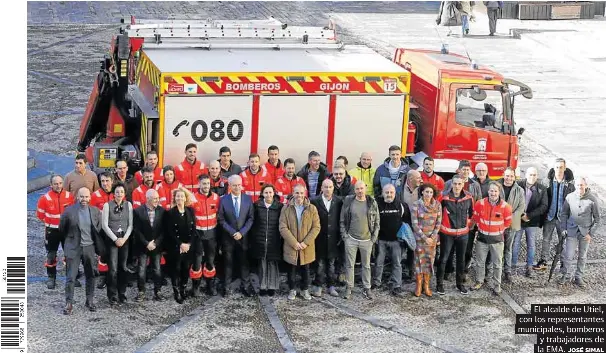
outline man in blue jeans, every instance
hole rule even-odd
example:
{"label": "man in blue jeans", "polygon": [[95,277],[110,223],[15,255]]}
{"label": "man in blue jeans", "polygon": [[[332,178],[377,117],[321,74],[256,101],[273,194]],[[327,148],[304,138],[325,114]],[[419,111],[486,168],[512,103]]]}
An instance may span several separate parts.
{"label": "man in blue jeans", "polygon": [[536,233],[541,226],[548,208],[548,201],[546,187],[537,182],[538,178],[538,170],[534,167],[529,167],[526,172],[526,178],[518,182],[524,191],[526,207],[521,218],[521,229],[516,231],[514,241],[512,256],[512,265],[516,266],[518,259],[521,243],[522,235],[526,233],[527,254],[526,277],[532,278],[532,266],[534,262],[535,250],[535,237]]}
{"label": "man in blue jeans", "polygon": [[587,186],[587,182],[585,178],[581,177],[575,181],[576,192],[569,194],[564,203],[561,215],[561,226],[566,237],[564,256],[565,267],[560,269],[562,275],[558,282],[560,284],[564,284],[572,280],[572,270],[574,253],[578,250],[578,257],[576,269],[574,276],[575,284],[582,288],[586,287],[582,277],[586,260],[588,248],[592,236],[596,234],[600,219],[598,203],[598,199]]}

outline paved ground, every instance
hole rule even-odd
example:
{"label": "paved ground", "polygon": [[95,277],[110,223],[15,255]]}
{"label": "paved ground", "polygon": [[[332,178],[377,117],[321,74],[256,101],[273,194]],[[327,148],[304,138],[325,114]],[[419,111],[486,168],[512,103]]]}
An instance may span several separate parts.
{"label": "paved ground", "polygon": [[[119,18],[129,16],[166,18],[179,13],[191,18],[263,18],[273,14],[280,20],[298,24],[325,24],[325,14],[333,10],[348,42],[365,42],[388,56],[396,46],[428,47],[439,48],[441,37],[456,52],[466,47],[471,56],[531,85],[536,92],[534,100],[520,102],[518,113],[521,124],[529,131],[522,140],[521,166],[538,165],[544,176],[546,163],[557,155],[565,155],[577,169],[597,177],[591,187],[602,192],[604,147],[598,116],[604,92],[600,84],[604,74],[603,45],[581,45],[579,38],[596,43],[603,39],[604,20],[544,22],[500,21],[498,38],[484,38],[486,25],[481,14],[472,26],[472,38],[446,37],[446,29],[433,27],[435,4],[401,3],[346,4],[297,2],[287,3],[171,3],[31,2],[28,8],[28,148],[66,156],[74,152],[80,116],[86,103],[95,72]],[[514,336],[515,309],[528,311],[533,303],[606,302],[603,280],[606,255],[604,224],[590,247],[589,258],[596,261],[587,265],[588,289],[581,291],[572,287],[546,283],[547,275],[542,273],[532,280],[517,275],[515,284],[505,286],[507,295],[496,297],[483,290],[464,297],[454,292],[454,282],[447,285],[447,295],[431,298],[414,298],[409,292],[404,298],[396,299],[381,291],[373,302],[365,301],[357,291],[351,301],[329,298],[305,303],[301,298],[290,304],[283,295],[267,302],[235,296],[229,300],[204,297],[181,306],[170,300],[161,306],[150,301],[140,304],[131,303],[120,309],[110,309],[102,290],[96,293],[100,311],[93,314],[84,310],[84,289],[76,289],[77,302],[72,318],[62,317],[63,289],[48,291],[44,283],[42,228],[30,210],[28,216],[28,322],[29,351],[34,352],[70,351],[81,352],[169,351],[182,352],[351,352],[363,349],[372,352],[438,352],[533,352],[534,336]],[[506,37],[509,28],[528,28],[519,40]],[[576,123],[575,130],[559,127],[572,120]],[[131,287],[126,294],[132,299],[135,294]]]}

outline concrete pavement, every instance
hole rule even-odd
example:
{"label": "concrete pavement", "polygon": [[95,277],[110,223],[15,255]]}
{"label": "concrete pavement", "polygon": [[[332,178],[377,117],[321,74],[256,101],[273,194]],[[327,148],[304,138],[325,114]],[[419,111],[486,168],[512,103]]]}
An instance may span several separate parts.
{"label": "concrete pavement", "polygon": [[[439,49],[443,43],[448,44],[450,51],[468,55],[478,63],[491,66],[506,76],[519,80],[529,85],[535,91],[533,100],[516,99],[516,113],[517,126],[527,128],[523,139],[530,138],[567,160],[576,175],[586,175],[602,188],[606,187],[606,166],[603,162],[606,158],[606,129],[601,118],[604,113],[606,66],[606,20],[602,17],[593,20],[539,21],[499,20],[496,37],[489,37],[487,17],[480,8],[475,12],[476,22],[471,22],[469,36],[461,38],[460,27],[452,27],[452,35],[448,36],[449,28],[435,25],[436,15],[416,14],[339,13],[335,15],[337,22],[348,34],[356,37],[386,56],[393,55],[394,50],[399,47]],[[551,160],[543,163],[551,165]]]}

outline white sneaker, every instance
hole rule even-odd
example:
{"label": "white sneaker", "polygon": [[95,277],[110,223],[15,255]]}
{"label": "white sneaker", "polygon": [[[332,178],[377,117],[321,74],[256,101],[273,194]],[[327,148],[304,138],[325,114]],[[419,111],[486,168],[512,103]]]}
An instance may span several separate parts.
{"label": "white sneaker", "polygon": [[296,290],[290,290],[287,298],[289,300],[295,300],[296,296]]}
{"label": "white sneaker", "polygon": [[312,298],[309,292],[309,290],[303,290],[301,294],[302,294],[303,298],[306,300],[311,300]]}

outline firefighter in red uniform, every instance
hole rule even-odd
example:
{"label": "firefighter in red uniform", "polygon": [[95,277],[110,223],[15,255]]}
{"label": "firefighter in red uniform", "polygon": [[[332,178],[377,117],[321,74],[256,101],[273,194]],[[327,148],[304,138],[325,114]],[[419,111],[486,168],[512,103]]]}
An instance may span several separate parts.
{"label": "firefighter in red uniform", "polygon": [[[163,169],[158,166],[158,155],[156,151],[149,151],[146,155],[146,161],[145,166],[151,168],[154,173],[154,183],[156,184],[161,182],[164,180],[163,175]],[[135,179],[139,185],[143,183],[143,179],[142,170],[135,173]]]}
{"label": "firefighter in red uniform", "polygon": [[[300,177],[296,176],[296,168],[295,161],[291,158],[287,158],[284,162],[285,173],[281,176],[277,178],[275,186],[276,193],[280,198],[280,202],[287,204],[289,199],[292,194],[293,190],[296,185],[301,185],[306,187],[305,181]],[[306,196],[308,194],[306,189]]]}
{"label": "firefighter in red uniform", "polygon": [[144,167],[142,170],[143,178],[143,183],[134,190],[132,194],[132,204],[134,209],[143,205],[146,201],[146,192],[150,189],[154,189],[158,192],[160,199],[160,203],[162,207],[166,207],[166,203],[167,201],[163,187],[159,184],[155,184],[154,179],[154,173],[152,169],[148,167]]}
{"label": "firefighter in red uniform", "polygon": [[279,157],[279,149],[276,145],[271,145],[268,149],[268,161],[264,165],[265,169],[266,169],[270,177],[270,182],[272,185],[276,185],[277,179],[282,176],[283,176],[285,172],[284,167]]}
{"label": "firefighter in red uniform", "polygon": [[65,208],[73,204],[75,200],[73,194],[63,189],[63,178],[58,175],[53,175],[50,180],[51,190],[40,197],[37,206],[37,217],[45,224],[45,246],[47,253],[47,257],[44,266],[46,267],[48,276],[47,285],[47,289],[55,289],[56,283],[56,270],[57,260],[56,255],[60,243],[63,249],[64,240],[59,231],[60,216],[64,212]]}
{"label": "firefighter in red uniform", "polygon": [[168,165],[163,168],[163,180],[160,184],[166,197],[165,208],[169,210],[172,206],[172,201],[173,191],[180,188],[184,187],[182,183],[178,182],[175,177],[175,171],[173,167]]}
{"label": "firefighter in red uniform", "polygon": [[[114,199],[113,193],[111,192],[113,184],[113,178],[110,173],[104,172],[99,175],[101,188],[91,194],[91,200],[89,204],[90,206],[98,208],[101,212],[103,209],[103,205],[108,202]],[[97,284],[97,288],[101,289],[105,288],[106,284],[106,275],[108,271],[108,267],[106,258],[104,253],[99,255],[98,260],[98,269],[100,278]]]}
{"label": "firefighter in red uniform", "polygon": [[192,280],[192,296],[196,297],[200,295],[199,289],[202,276],[207,282],[208,294],[213,296],[217,295],[215,259],[217,243],[216,227],[218,222],[217,218],[217,214],[219,207],[220,197],[215,193],[211,191],[210,175],[204,174],[199,177],[199,190],[194,193],[195,202],[191,205],[195,209],[196,226],[199,236],[197,241],[194,245],[194,253],[195,257],[190,270],[190,277]]}
{"label": "firefighter in red uniform", "polygon": [[434,172],[434,159],[430,157],[426,157],[423,162],[423,171],[421,174],[424,183],[429,183],[435,186],[438,190],[440,195],[444,191],[445,185],[443,178],[438,175]]}
{"label": "firefighter in red uniform", "polygon": [[253,203],[259,199],[262,186],[266,183],[271,183],[271,178],[266,169],[260,166],[260,155],[254,153],[249,156],[248,166],[240,175],[242,181],[243,191],[252,198]]}
{"label": "firefighter in red uniform", "polygon": [[198,189],[198,179],[200,175],[208,173],[206,165],[197,159],[197,144],[191,143],[186,145],[185,151],[186,157],[180,164],[175,167],[175,176],[176,180],[182,183],[186,189],[193,193]]}
{"label": "firefighter in red uniform", "polygon": [[214,160],[209,163],[209,168],[208,166],[209,171],[210,181],[211,186],[210,187],[212,192],[216,193],[219,197],[229,193],[229,184],[227,178],[221,175],[221,171],[220,162]]}

